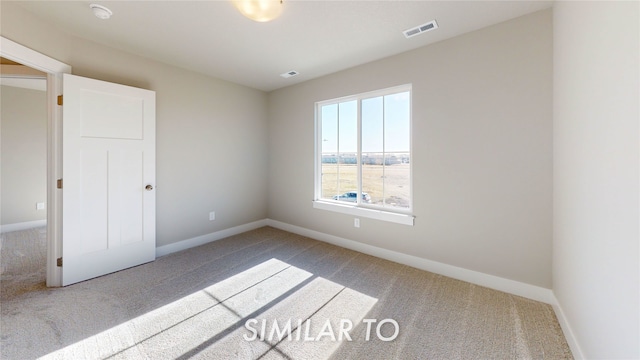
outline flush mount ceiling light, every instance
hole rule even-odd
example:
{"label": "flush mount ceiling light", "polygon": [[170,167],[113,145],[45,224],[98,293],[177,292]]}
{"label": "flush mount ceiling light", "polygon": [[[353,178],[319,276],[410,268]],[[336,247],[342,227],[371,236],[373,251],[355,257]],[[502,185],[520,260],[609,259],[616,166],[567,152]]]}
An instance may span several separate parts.
{"label": "flush mount ceiling light", "polygon": [[105,20],[109,19],[113,14],[113,12],[109,9],[103,6],[96,4],[90,4],[90,7],[94,14],[94,15],[100,19]]}
{"label": "flush mount ceiling light", "polygon": [[282,5],[282,0],[232,0],[234,5],[245,17],[258,22],[267,22],[276,18],[281,14],[283,6]]}

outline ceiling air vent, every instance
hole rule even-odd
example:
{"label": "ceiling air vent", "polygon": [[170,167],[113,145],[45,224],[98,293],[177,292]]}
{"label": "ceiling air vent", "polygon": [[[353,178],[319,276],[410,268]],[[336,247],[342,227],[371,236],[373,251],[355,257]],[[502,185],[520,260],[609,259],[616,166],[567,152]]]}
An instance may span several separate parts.
{"label": "ceiling air vent", "polygon": [[290,71],[279,75],[282,77],[285,78],[289,78],[295,76],[299,74],[297,71]]}
{"label": "ceiling air vent", "polygon": [[420,34],[428,31],[433,30],[438,28],[437,22],[433,19],[432,21],[410,29],[404,31],[403,33],[406,38],[409,38]]}

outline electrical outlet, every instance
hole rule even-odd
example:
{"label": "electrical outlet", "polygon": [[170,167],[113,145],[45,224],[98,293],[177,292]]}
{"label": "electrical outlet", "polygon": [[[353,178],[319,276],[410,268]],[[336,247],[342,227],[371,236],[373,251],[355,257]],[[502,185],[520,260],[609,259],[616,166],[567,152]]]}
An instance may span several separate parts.
{"label": "electrical outlet", "polygon": [[45,208],[45,204],[44,202],[40,202],[36,204],[36,209],[39,210],[44,210]]}
{"label": "electrical outlet", "polygon": [[360,226],[360,222],[359,218],[355,218],[354,221],[354,227],[359,228]]}
{"label": "electrical outlet", "polygon": [[215,220],[215,212],[213,211],[209,213],[209,221],[211,221]]}

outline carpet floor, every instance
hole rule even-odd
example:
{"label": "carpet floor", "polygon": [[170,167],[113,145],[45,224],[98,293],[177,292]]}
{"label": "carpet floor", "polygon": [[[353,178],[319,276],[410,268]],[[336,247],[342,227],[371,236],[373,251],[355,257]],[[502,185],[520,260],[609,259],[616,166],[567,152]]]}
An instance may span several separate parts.
{"label": "carpet floor", "polygon": [[[41,230],[2,234],[0,293],[0,354],[3,359],[288,359],[570,359],[572,355],[551,306],[538,302],[427,272],[268,227],[248,232],[160,258],[153,262],[63,288],[46,288],[44,284],[45,246]],[[40,247],[27,245],[40,241]]]}

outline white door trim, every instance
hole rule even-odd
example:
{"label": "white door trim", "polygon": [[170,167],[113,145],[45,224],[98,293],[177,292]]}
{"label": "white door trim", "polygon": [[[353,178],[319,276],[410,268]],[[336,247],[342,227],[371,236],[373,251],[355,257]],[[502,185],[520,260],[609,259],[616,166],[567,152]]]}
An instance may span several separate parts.
{"label": "white door trim", "polygon": [[47,73],[47,111],[48,115],[47,136],[47,260],[46,271],[47,275],[46,284],[51,287],[61,286],[61,272],[55,260],[62,255],[61,229],[62,219],[62,194],[56,187],[56,179],[62,178],[61,137],[61,120],[62,110],[57,104],[57,96],[62,93],[62,73],[71,73],[71,66],[40,53],[1,36],[0,37],[0,56],[41,71]]}

